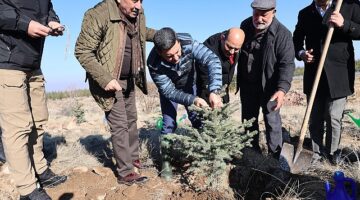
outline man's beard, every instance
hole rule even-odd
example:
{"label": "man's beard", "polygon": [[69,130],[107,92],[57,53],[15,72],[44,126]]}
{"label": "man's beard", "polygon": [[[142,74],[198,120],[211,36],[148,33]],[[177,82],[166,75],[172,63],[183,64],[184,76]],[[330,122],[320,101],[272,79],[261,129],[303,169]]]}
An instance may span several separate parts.
{"label": "man's beard", "polygon": [[253,27],[254,25],[255,29],[260,30],[264,30],[269,27],[270,24],[265,23],[261,23],[261,24],[253,22]]}

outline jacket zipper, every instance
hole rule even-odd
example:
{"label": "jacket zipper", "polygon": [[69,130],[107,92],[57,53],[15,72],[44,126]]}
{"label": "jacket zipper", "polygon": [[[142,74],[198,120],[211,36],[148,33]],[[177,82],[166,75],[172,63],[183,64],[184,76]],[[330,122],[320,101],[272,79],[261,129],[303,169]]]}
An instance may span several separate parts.
{"label": "jacket zipper", "polygon": [[[125,41],[126,43],[126,37],[125,37],[123,38],[121,38],[121,34],[119,34],[119,47],[117,53],[116,60],[117,58],[116,63],[116,75],[115,73],[116,80],[119,80],[120,78],[121,71],[120,67],[121,69],[120,63],[121,65],[120,60],[121,45],[121,43],[122,45],[121,40],[124,40],[124,39],[125,38]],[[119,26],[120,27],[119,30],[121,28],[120,23]],[[126,31],[125,29],[125,34],[127,34]],[[122,31],[121,29],[120,31]]]}

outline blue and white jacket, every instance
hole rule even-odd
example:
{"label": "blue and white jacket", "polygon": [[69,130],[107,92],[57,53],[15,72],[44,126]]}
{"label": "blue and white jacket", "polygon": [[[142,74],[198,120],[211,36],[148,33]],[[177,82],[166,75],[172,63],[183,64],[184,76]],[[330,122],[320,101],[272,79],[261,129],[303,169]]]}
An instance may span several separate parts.
{"label": "blue and white jacket", "polygon": [[191,35],[184,33],[178,33],[177,37],[182,49],[182,52],[180,60],[177,64],[170,63],[163,60],[154,47],[151,51],[149,55],[147,64],[149,68],[150,74],[158,89],[159,93],[174,102],[187,106],[192,105],[196,96],[195,95],[186,93],[176,87],[176,81],[182,76],[194,70],[194,61],[201,63],[202,66],[208,68],[209,91],[220,90],[222,85],[222,72],[221,63],[218,57],[209,49],[204,45],[192,39]]}

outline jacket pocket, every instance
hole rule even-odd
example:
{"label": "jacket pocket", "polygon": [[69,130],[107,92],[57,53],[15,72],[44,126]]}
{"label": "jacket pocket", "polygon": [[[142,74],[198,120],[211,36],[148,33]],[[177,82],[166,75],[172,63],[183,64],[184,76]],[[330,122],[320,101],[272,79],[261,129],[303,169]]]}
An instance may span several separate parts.
{"label": "jacket pocket", "polygon": [[349,58],[349,53],[347,49],[347,48],[342,45],[341,46],[333,45],[329,47],[327,58],[330,60],[328,61],[342,63],[347,63],[347,62]]}
{"label": "jacket pocket", "polygon": [[11,52],[11,42],[7,36],[3,34],[0,34],[0,62],[8,62],[10,60]]}
{"label": "jacket pocket", "polygon": [[110,111],[114,103],[115,99],[115,93],[113,92],[108,92],[101,88],[98,83],[89,76],[88,78],[89,84],[89,89],[95,101],[96,101],[100,108],[101,108],[105,111]]}

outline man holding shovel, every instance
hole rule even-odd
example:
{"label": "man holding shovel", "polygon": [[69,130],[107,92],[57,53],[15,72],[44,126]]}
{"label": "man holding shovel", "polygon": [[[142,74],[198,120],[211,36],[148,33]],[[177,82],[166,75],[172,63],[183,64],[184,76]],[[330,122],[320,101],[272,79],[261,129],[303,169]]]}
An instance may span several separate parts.
{"label": "man holding shovel", "polygon": [[[329,47],[317,91],[315,97],[312,111],[310,115],[309,128],[310,134],[312,141],[315,161],[325,154],[332,164],[337,164],[339,157],[339,149],[341,124],[347,96],[354,92],[354,85],[355,69],[353,39],[360,39],[360,8],[359,1],[355,0],[344,0],[340,12],[334,12],[336,1],[328,0],[315,0],[311,4],[299,12],[298,21],[294,33],[293,38],[297,60],[303,60],[305,64],[304,81],[304,92],[309,100],[323,48],[329,24],[332,23],[335,28]],[[326,137],[325,148],[323,144],[324,122],[326,123]]]}

